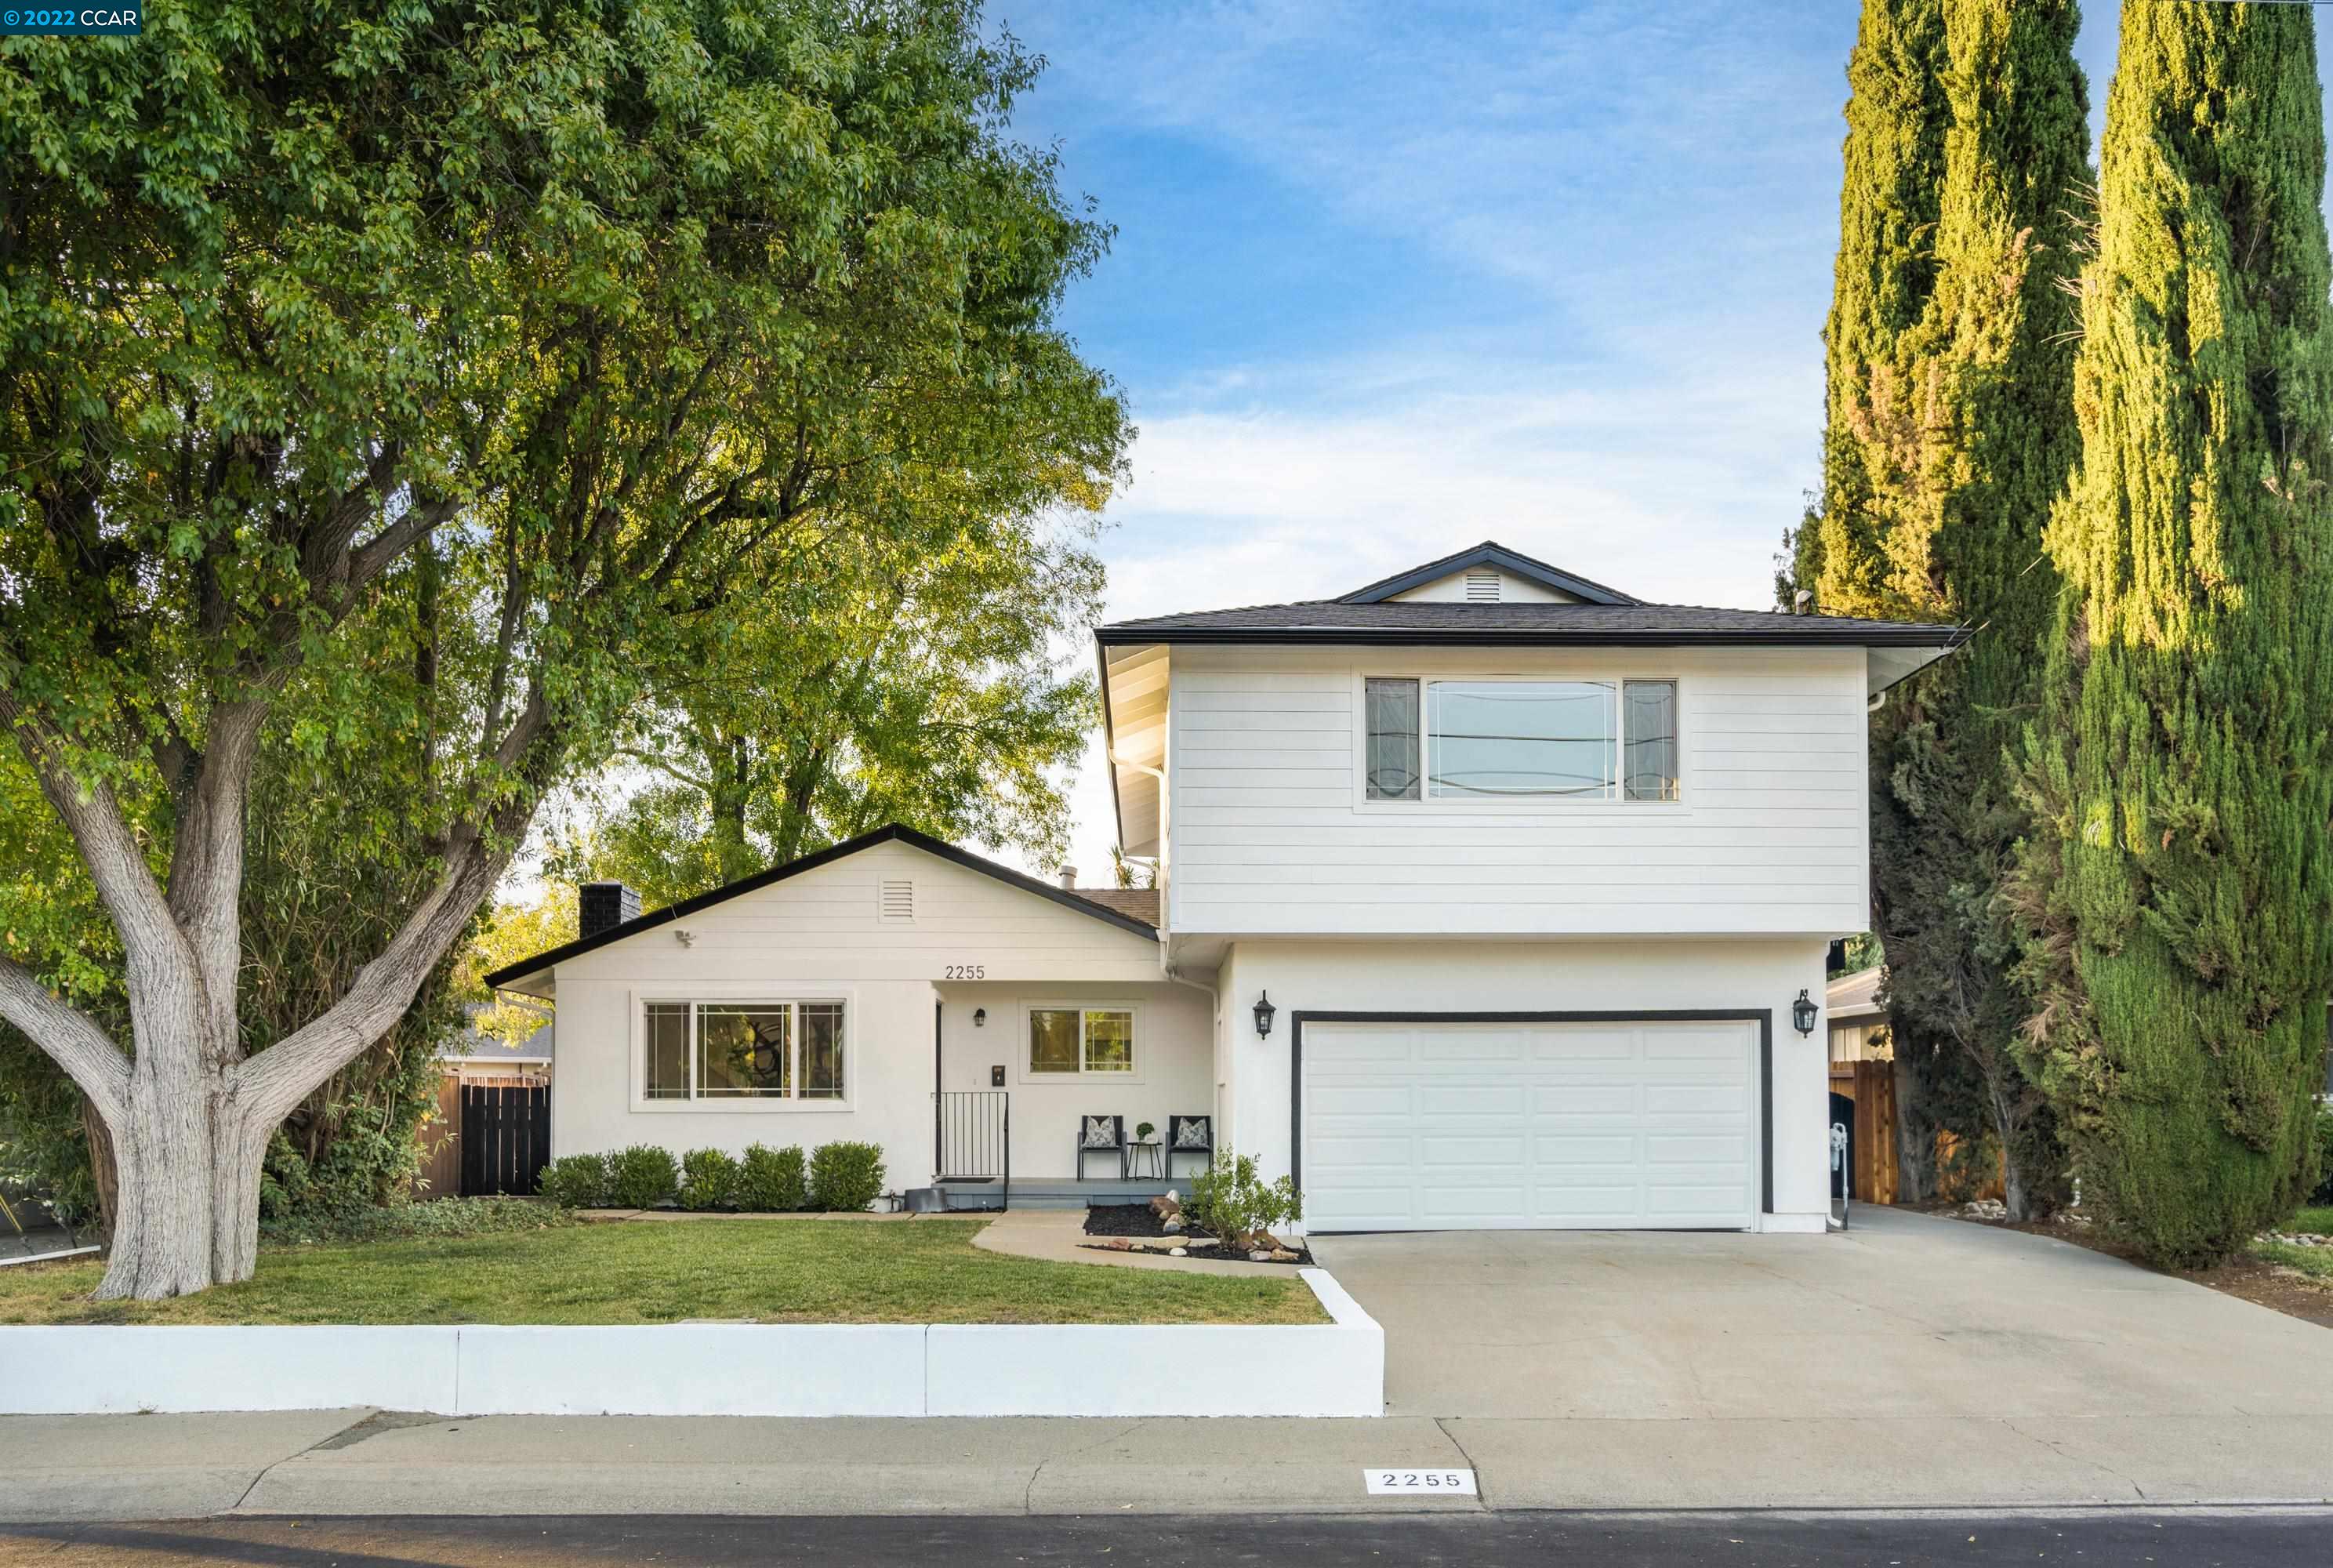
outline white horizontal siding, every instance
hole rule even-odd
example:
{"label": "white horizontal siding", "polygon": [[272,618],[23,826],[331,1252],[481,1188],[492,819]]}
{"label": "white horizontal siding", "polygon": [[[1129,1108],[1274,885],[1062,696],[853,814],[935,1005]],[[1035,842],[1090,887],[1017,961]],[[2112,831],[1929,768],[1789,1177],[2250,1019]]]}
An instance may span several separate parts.
{"label": "white horizontal siding", "polygon": [[[1797,934],[1861,929],[1867,922],[1867,814],[1864,654],[1857,649],[1604,650],[1569,653],[1176,649],[1170,697],[1171,929],[1186,934]],[[1679,680],[1683,801],[1674,804],[1570,802],[1505,809],[1474,802],[1388,807],[1358,800],[1358,680],[1370,673],[1583,678],[1669,677]]]}

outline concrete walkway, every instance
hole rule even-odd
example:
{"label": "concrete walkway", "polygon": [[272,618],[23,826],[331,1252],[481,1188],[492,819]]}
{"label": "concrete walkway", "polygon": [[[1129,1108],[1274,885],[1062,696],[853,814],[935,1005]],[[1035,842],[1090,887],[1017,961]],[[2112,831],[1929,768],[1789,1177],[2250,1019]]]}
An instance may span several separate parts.
{"label": "concrete walkway", "polygon": [[[2333,1502],[2333,1339],[2319,1327],[2052,1241],[1946,1221],[1861,1210],[1862,1228],[1837,1237],[1551,1234],[1314,1238],[1316,1251],[1387,1331],[1389,1416],[1380,1420],[775,1420],[732,1419],[379,1417],[366,1413],[0,1419],[0,1518],[29,1521],[178,1517],[228,1511],[307,1515],[542,1513],[904,1514],[1323,1513],[1402,1509],[1918,1507]],[[1483,1497],[1413,1503],[1364,1497],[1364,1466],[1475,1468]]]}

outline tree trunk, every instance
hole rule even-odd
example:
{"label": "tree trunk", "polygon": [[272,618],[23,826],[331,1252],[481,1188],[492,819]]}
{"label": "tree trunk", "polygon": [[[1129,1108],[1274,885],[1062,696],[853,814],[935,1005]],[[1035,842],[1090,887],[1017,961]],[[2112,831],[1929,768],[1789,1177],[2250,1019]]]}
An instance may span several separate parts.
{"label": "tree trunk", "polygon": [[81,1116],[98,1207],[98,1227],[101,1236],[110,1243],[115,1230],[119,1202],[119,1177],[110,1133],[95,1102],[84,1092],[81,1098]]}
{"label": "tree trunk", "polygon": [[124,1125],[111,1129],[118,1174],[118,1206],[111,1255],[96,1295],[101,1299],[163,1299],[202,1290],[216,1281],[213,1245],[215,1198],[212,1169],[215,1073],[174,1071],[166,1058],[187,1053],[150,1051],[140,1053],[130,1076]]}
{"label": "tree trunk", "polygon": [[1898,1202],[1908,1205],[1933,1201],[1937,1195],[1936,1124],[1926,1101],[1925,1082],[1922,1074],[1899,1046],[1894,1063],[1897,1131]]}

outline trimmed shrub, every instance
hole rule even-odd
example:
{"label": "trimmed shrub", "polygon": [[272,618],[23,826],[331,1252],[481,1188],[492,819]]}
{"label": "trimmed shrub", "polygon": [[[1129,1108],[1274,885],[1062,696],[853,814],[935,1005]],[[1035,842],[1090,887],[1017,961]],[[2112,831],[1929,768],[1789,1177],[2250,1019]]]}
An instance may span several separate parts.
{"label": "trimmed shrub", "polygon": [[610,1201],[610,1175],[609,1157],[604,1152],[563,1156],[545,1165],[539,1182],[539,1196],[561,1208],[581,1208],[606,1207]]}
{"label": "trimmed shrub", "polygon": [[774,1150],[756,1142],[745,1149],[740,1172],[736,1199],[739,1208],[751,1212],[787,1212],[807,1207],[808,1193],[804,1152],[797,1146]]}
{"label": "trimmed shrub", "polygon": [[2333,1104],[2319,1103],[2317,1112],[2315,1129],[2319,1159],[2319,1179],[2309,1201],[2315,1205],[2333,1205]]}
{"label": "trimmed shrub", "polygon": [[609,1158],[610,1174],[609,1190],[611,1202],[619,1207],[646,1208],[674,1198],[678,1189],[679,1171],[672,1153],[658,1145],[634,1145],[618,1151]]}
{"label": "trimmed shrub", "polygon": [[682,1157],[678,1199],[682,1207],[692,1210],[712,1210],[734,1207],[741,1172],[738,1160],[718,1148],[690,1150]]}
{"label": "trimmed shrub", "polygon": [[1268,1185],[1261,1180],[1254,1158],[1218,1152],[1212,1168],[1194,1178],[1183,1207],[1186,1219],[1226,1242],[1259,1232],[1270,1233],[1276,1226],[1301,1218],[1301,1199],[1291,1178],[1285,1176]]}
{"label": "trimmed shrub", "polygon": [[811,1207],[824,1211],[846,1212],[865,1210],[882,1191],[885,1171],[881,1150],[878,1145],[858,1142],[834,1142],[819,1147],[809,1159],[809,1193]]}

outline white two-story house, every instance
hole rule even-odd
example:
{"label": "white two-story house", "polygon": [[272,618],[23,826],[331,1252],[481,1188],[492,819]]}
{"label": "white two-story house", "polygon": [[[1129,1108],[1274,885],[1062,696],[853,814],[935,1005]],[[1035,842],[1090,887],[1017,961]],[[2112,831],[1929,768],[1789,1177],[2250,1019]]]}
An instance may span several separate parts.
{"label": "white two-story house", "polygon": [[[1866,717],[1891,688],[1957,644],[1962,629],[1652,604],[1488,543],[1335,599],[1121,621],[1097,633],[1120,843],[1158,866],[1156,891],[1085,890],[1034,880],[904,829],[888,829],[665,910],[634,914],[613,886],[590,890],[579,940],[489,976],[494,985],[557,1001],[561,1063],[552,1095],[553,1149],[879,1141],[895,1189],[937,1188],[961,1205],[1153,1191],[1221,1150],[1250,1154],[1301,1187],[1309,1230],[1664,1227],[1819,1231],[1828,1212],[1828,1063],[1820,1010],[1828,943],[1869,925]],[[1126,1148],[1145,1121],[1157,1148]]]}

